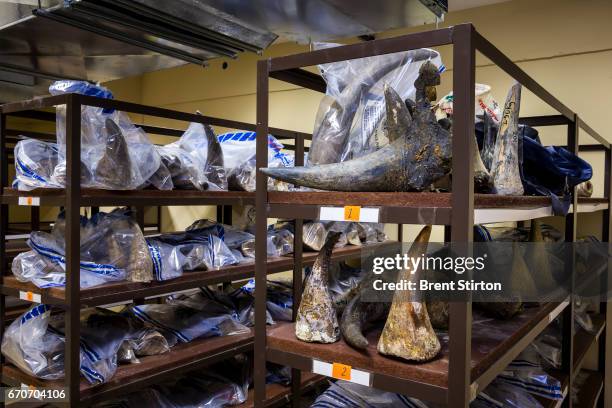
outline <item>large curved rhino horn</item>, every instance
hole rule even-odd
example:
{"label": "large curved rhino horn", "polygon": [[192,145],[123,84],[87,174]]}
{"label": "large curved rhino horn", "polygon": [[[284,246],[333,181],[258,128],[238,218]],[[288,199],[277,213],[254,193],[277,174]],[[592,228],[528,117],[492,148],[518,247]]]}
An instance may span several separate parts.
{"label": "large curved rhino horn", "polygon": [[[279,168],[263,168],[259,170],[265,174],[276,179],[302,186],[326,190],[347,191],[419,191],[428,187],[434,182],[448,173],[451,167],[451,137],[450,132],[438,124],[430,108],[426,93],[426,87],[439,84],[440,80],[438,69],[432,63],[428,62],[421,66],[419,76],[415,82],[416,94],[416,108],[412,119],[392,117],[399,112],[387,109],[387,133],[393,141],[388,145],[374,152],[358,158],[344,162],[307,167]],[[390,105],[400,98],[387,86],[385,96]],[[400,112],[407,113],[407,109]]]}

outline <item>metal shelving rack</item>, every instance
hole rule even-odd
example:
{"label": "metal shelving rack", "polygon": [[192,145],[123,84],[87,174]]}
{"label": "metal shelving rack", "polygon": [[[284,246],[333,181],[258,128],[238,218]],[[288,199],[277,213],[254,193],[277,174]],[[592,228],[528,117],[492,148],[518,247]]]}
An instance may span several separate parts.
{"label": "metal shelving rack", "polygon": [[[603,151],[605,156],[605,198],[578,199],[574,193],[572,209],[565,218],[565,236],[567,241],[576,241],[577,212],[602,211],[602,241],[609,242],[612,222],[610,214],[612,177],[610,144],[569,109],[477,32],[471,24],[462,24],[453,27],[259,61],[257,77],[257,168],[267,167],[266,138],[268,131],[269,77],[325,93],[325,84],[321,77],[301,68],[308,66],[428,47],[453,45],[453,87],[454,91],[452,193],[421,193],[267,192],[267,176],[260,172],[257,176],[256,212],[270,217],[317,218],[321,207],[353,205],[375,207],[379,209],[379,222],[445,225],[445,241],[465,246],[473,240],[473,227],[475,223],[527,220],[552,215],[549,197],[515,197],[475,194],[473,190],[472,139],[474,134],[475,52],[479,52],[557,111],[558,115],[521,118],[521,122],[533,126],[567,126],[567,149],[577,154],[579,150],[579,128],[593,137],[600,145],[587,145],[584,150]],[[590,346],[599,339],[600,347],[599,369],[590,379],[591,398],[603,407],[603,378],[611,366],[605,349],[608,302],[600,303],[597,335],[574,334],[573,299],[529,310],[510,321],[497,321],[489,327],[505,334],[503,339],[493,338],[487,330],[472,330],[472,309],[470,301],[450,303],[449,341],[444,345],[440,356],[431,362],[416,365],[380,356],[373,347],[366,353],[359,353],[341,341],[333,344],[304,343],[295,338],[293,324],[281,325],[266,329],[265,304],[266,292],[256,291],[255,355],[255,406],[265,406],[265,363],[270,361],[312,373],[314,361],[343,363],[365,372],[370,386],[454,407],[465,407],[532,341],[559,315],[563,320],[562,369],[560,375],[566,396]],[[265,245],[266,219],[259,216],[256,221],[256,287],[265,287],[268,270]],[[296,268],[293,281],[296,307],[302,288],[302,271]],[[571,406],[571,398],[565,397],[564,406]],[[607,277],[603,277],[603,287],[608,287]],[[301,254],[295,252],[297,265]],[[294,386],[294,392],[299,394],[299,387]]]}
{"label": "metal shelving rack", "polygon": [[[79,361],[79,313],[81,308],[133,301],[141,302],[150,298],[207,285],[220,284],[253,277],[255,272],[255,262],[236,265],[213,271],[193,271],[173,280],[147,283],[116,282],[85,289],[79,287],[79,216],[81,207],[124,206],[153,206],[208,205],[217,206],[217,221],[231,224],[231,210],[233,205],[255,204],[255,193],[235,191],[159,191],[155,190],[115,191],[81,188],[79,171],[80,153],[81,106],[92,106],[187,122],[198,122],[220,127],[253,131],[256,125],[137,104],[76,94],[57,95],[2,105],[0,116],[0,180],[2,189],[0,197],[0,251],[3,259],[0,263],[0,338],[3,334],[7,320],[17,316],[5,307],[6,297],[37,298],[39,294],[41,302],[56,305],[66,310],[65,381],[52,382],[30,377],[2,359],[1,383],[14,386],[24,384],[39,387],[66,386],[72,397],[69,406],[84,406],[137,390],[162,380],[172,378],[177,374],[202,367],[243,352],[252,352],[254,333],[198,340],[172,348],[167,354],[142,358],[140,364],[119,366],[115,375],[105,384],[93,386],[80,378]],[[10,206],[19,205],[19,197],[38,197],[41,206],[62,206],[66,213],[66,287],[41,289],[29,283],[18,282],[9,272],[8,262],[19,250],[7,254],[8,210]],[[8,172],[10,148],[7,143],[15,143],[12,132],[6,129],[8,116],[16,116],[55,121],[55,113],[41,110],[58,106],[66,105],[67,165],[67,187],[63,189],[37,189],[26,193],[9,188]],[[310,138],[309,134],[272,128],[270,132],[281,139],[295,140],[294,148],[303,158],[304,140]],[[290,257],[278,257],[267,260],[268,273],[282,272],[294,268],[294,259]],[[290,392],[286,387],[272,386],[268,389],[268,405],[277,405],[287,399]],[[140,125],[148,133],[179,137],[183,130]],[[296,234],[296,247],[300,253],[299,268],[313,263],[317,253],[301,253],[301,235]],[[360,248],[346,247],[334,251],[333,258],[339,260],[359,256]],[[303,387],[311,387],[320,376],[304,378]],[[26,133],[30,136],[46,138],[54,135]]]}

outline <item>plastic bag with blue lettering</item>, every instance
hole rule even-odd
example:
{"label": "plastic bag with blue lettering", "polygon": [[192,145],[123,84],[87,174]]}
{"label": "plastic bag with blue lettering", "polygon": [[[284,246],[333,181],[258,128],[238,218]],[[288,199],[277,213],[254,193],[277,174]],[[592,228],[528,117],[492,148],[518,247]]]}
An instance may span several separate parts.
{"label": "plastic bag with blue lettering", "polygon": [[251,332],[248,328],[238,322],[235,311],[220,303],[200,296],[196,299],[181,299],[175,300],[168,304],[147,304],[130,307],[127,312],[132,314],[144,322],[150,323],[166,335],[176,338],[177,342],[186,343],[199,338],[244,334]]}
{"label": "plastic bag with blue lettering", "polygon": [[[66,261],[64,255],[64,246],[51,234],[39,231],[31,233],[27,243],[33,250],[15,258],[11,270],[19,281],[29,281],[42,288],[65,285],[65,273]],[[126,279],[127,275],[126,270],[115,265],[86,260],[82,257],[80,264],[80,287],[85,288],[99,285],[112,281],[121,281]]]}
{"label": "plastic bag with blue lettering", "polygon": [[[204,268],[208,270],[215,270],[225,266],[237,264],[238,261],[219,235],[218,228],[215,227],[213,231],[209,228],[188,231],[180,233],[170,234],[163,234],[155,238],[158,241],[176,247],[184,257],[185,261],[183,265],[183,270],[194,270]],[[223,226],[219,226],[223,231]]]}
{"label": "plastic bag with blue lettering", "polygon": [[193,156],[199,159],[199,161],[203,166],[203,172],[207,182],[207,190],[227,190],[227,182],[223,152],[219,142],[212,128],[208,125],[194,122],[190,124],[188,128],[178,141],[179,146]]}
{"label": "plastic bag with blue lettering", "polygon": [[[127,209],[116,209],[110,213],[98,213],[91,218],[81,217],[80,240],[80,287],[91,287],[111,281],[127,280],[141,282],[150,282],[153,277],[152,262],[141,230],[131,218]],[[12,271],[18,280],[31,282],[40,287],[64,286],[65,282],[65,220],[64,213],[60,213],[50,233],[39,231],[32,232],[27,242],[32,251],[21,254],[13,260]]]}
{"label": "plastic bag with blue lettering", "polygon": [[310,407],[313,408],[327,408],[362,407],[393,408],[399,407],[418,408],[427,408],[434,405],[428,405],[417,399],[394,393],[383,391],[370,387],[350,382],[340,380],[335,383],[331,383],[329,388],[318,397]]}
{"label": "plastic bag with blue lettering", "polygon": [[[414,101],[415,93],[414,83],[418,76],[421,65],[430,59],[442,72],[444,68],[438,51],[425,49],[407,51],[318,65],[318,67],[327,85],[326,94],[321,101],[317,112],[312,139],[308,157],[308,165],[315,165],[339,162],[359,157],[383,147],[388,141],[384,131],[385,116],[384,85],[387,84],[397,91],[402,99],[410,98]],[[315,43],[315,49],[333,48],[340,45],[332,43]]]}
{"label": "plastic bag with blue lettering", "polygon": [[170,280],[178,277],[183,274],[183,268],[187,261],[185,257],[181,252],[179,248],[173,245],[164,242],[156,238],[148,238],[146,241],[152,261],[154,278],[158,281]]}
{"label": "plastic bag with blue lettering", "polygon": [[15,180],[12,186],[22,191],[29,191],[36,188],[60,188],[64,186],[54,179],[54,171],[58,163],[59,158],[57,144],[28,138],[20,141],[16,144],[14,151],[15,161]]}
{"label": "plastic bag with blue lettering", "polygon": [[[522,388],[505,382],[501,382],[496,379],[490,385],[486,387],[483,393],[491,399],[502,404],[501,406],[505,408],[523,408],[527,407],[534,408],[543,408],[539,401],[537,399]],[[482,407],[487,405],[477,405]]]}
{"label": "plastic bag with blue lettering", "polygon": [[65,282],[66,276],[64,268],[60,264],[45,256],[43,256],[33,250],[20,253],[13,260],[11,268],[13,274],[19,282],[31,282],[36,286],[40,288],[60,287],[65,286]]}
{"label": "plastic bag with blue lettering", "polygon": [[497,381],[515,386],[524,390],[533,395],[542,397],[553,400],[563,400],[563,394],[560,381],[546,373],[541,369],[533,368],[529,370],[522,369],[516,370],[507,370],[498,375]]}
{"label": "plastic bag with blue lettering", "polygon": [[[268,281],[266,309],[267,323],[271,325],[278,321],[292,321],[293,300],[292,287],[286,283],[274,281]],[[236,306],[240,322],[250,327],[254,325],[254,303],[255,283],[252,278],[248,283],[230,293],[229,295]]]}
{"label": "plastic bag with blue lettering", "polygon": [[532,343],[524,350],[507,366],[505,371],[498,375],[497,379],[498,381],[511,384],[521,388],[534,395],[543,397],[548,399],[559,400],[563,400],[563,395],[560,381],[544,371],[541,361],[542,359],[537,349]]}
{"label": "plastic bag with blue lettering", "polygon": [[[255,157],[256,143],[256,132],[229,132],[217,136],[223,152],[224,159],[224,163],[227,174],[228,185],[230,190],[247,191],[255,191],[256,165]],[[282,152],[284,147],[273,135],[268,135],[268,167],[292,167],[294,163],[293,155]],[[286,183],[279,182],[269,177],[268,184],[269,189],[284,190],[288,189]]]}
{"label": "plastic bag with blue lettering", "polygon": [[199,230],[205,228],[214,228],[210,231],[218,231],[216,235],[222,238],[227,247],[233,250],[241,248],[242,244],[248,241],[254,241],[254,235],[247,231],[243,231],[232,225],[221,224],[208,219],[201,219],[194,222],[188,227],[187,226],[186,231],[190,231]]}
{"label": "plastic bag with blue lettering", "polygon": [[[150,183],[150,179],[160,168],[161,158],[143,130],[132,123],[126,114],[118,111],[83,105],[81,109],[81,185],[87,187],[107,189],[130,190],[144,187]],[[56,132],[59,155],[59,161],[52,175],[58,183],[65,186],[66,176],[66,133],[66,105],[56,107]],[[82,81],[57,81],[50,86],[49,90],[52,95],[74,93],[112,99],[112,93],[103,87]],[[156,179],[155,187],[165,189],[171,188],[167,181]]]}
{"label": "plastic bag with blue lettering", "polygon": [[[115,374],[117,367],[117,353],[123,342],[137,335],[136,331],[132,328],[125,316],[108,310],[96,308],[97,309],[87,309],[81,312],[80,337],[80,367],[81,373],[90,384],[97,384],[106,382]],[[65,321],[63,314],[59,314],[50,319],[49,331],[64,337]]]}
{"label": "plastic bag with blue lettering", "polygon": [[64,377],[64,340],[62,336],[48,330],[51,306],[45,304],[41,304],[32,307],[20,317],[13,321],[5,331],[1,347],[2,353],[5,358],[24,372],[35,377],[47,380],[56,380]]}
{"label": "plastic bag with blue lettering", "polygon": [[235,381],[225,376],[209,372],[192,372],[185,376],[146,388],[114,400],[108,401],[95,405],[96,408],[140,408],[144,407],[165,408],[218,408],[238,405],[246,401],[248,391],[244,384]]}

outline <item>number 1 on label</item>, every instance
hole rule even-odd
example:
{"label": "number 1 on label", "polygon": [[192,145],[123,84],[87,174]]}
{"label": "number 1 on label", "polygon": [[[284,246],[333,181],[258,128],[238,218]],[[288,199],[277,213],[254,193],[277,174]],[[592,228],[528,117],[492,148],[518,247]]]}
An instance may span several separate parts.
{"label": "number 1 on label", "polygon": [[360,217],[360,211],[361,207],[359,206],[345,206],[344,209],[344,217],[345,221],[359,221]]}

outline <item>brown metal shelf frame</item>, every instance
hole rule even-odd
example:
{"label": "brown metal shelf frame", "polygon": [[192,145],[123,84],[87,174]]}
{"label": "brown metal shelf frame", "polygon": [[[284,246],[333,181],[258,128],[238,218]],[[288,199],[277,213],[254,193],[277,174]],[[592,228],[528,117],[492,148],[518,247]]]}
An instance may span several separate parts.
{"label": "brown metal shelf frame", "polygon": [[[210,364],[233,355],[253,349],[253,335],[224,337],[196,341],[175,349],[164,355],[147,357],[145,365],[122,366],[110,382],[97,386],[91,386],[80,380],[79,359],[80,308],[131,300],[141,302],[147,297],[153,297],[210,284],[223,283],[253,277],[255,272],[254,264],[239,265],[215,271],[188,273],[178,279],[147,284],[122,282],[81,290],[79,283],[80,242],[79,229],[80,207],[91,207],[94,213],[102,206],[148,206],[217,205],[217,221],[230,224],[232,205],[255,204],[254,193],[242,192],[140,190],[136,191],[113,191],[81,188],[80,181],[81,106],[92,106],[181,121],[194,122],[236,129],[254,131],[257,127],[252,124],[170,110],[138,104],[74,94],[58,95],[2,105],[0,115],[0,254],[4,260],[0,264],[0,338],[4,333],[7,318],[12,316],[5,306],[6,296],[19,296],[19,291],[31,290],[42,295],[41,301],[59,305],[66,310],[65,380],[53,384],[66,386],[71,397],[69,406],[81,406],[136,390],[163,379],[172,378],[178,373]],[[6,276],[9,269],[6,261],[9,206],[17,205],[19,196],[39,197],[41,205],[64,207],[66,215],[66,285],[64,289],[39,289]],[[55,113],[41,110],[66,105],[66,133],[67,181],[65,189],[38,189],[28,192],[19,192],[9,187],[8,173],[9,155],[20,134],[44,140],[54,140],[54,134],[7,129],[7,117],[12,116],[55,122]],[[17,370],[2,359],[2,384],[49,384],[30,377]],[[305,139],[311,138],[309,134],[281,129],[271,128],[271,133],[279,138],[294,140],[295,152],[303,157]],[[270,273],[293,269],[294,258],[282,257],[270,261]],[[148,133],[179,137],[183,130],[144,125],[139,125]],[[355,248],[345,248],[334,252],[334,259],[340,260],[360,255]],[[308,264],[314,262],[315,254],[309,253],[303,263]],[[301,253],[301,234],[294,243]],[[36,230],[40,225],[34,217],[30,226]],[[144,217],[137,214],[139,226],[144,227]],[[11,255],[18,253],[21,249],[16,248]]]}
{"label": "brown metal shelf frame", "polygon": [[[602,241],[610,242],[612,199],[610,192],[612,181],[610,143],[476,31],[473,25],[468,23],[446,28],[275,58],[260,60],[257,67],[257,169],[267,167],[266,140],[269,129],[269,79],[273,78],[324,93],[325,85],[321,77],[301,68],[322,64],[416,49],[453,45],[453,84],[454,102],[452,153],[452,193],[448,195],[446,206],[427,199],[427,193],[349,193],[333,192],[311,193],[273,192],[267,192],[267,177],[261,172],[257,173],[256,212],[270,217],[289,216],[300,219],[312,218],[319,206],[333,204],[341,205],[367,205],[367,198],[386,200],[375,204],[380,210],[381,222],[445,225],[445,240],[468,250],[468,243],[473,241],[474,212],[482,195],[474,195],[472,154],[474,129],[475,54],[477,50],[559,113],[555,115],[522,118],[520,122],[534,126],[550,126],[563,125],[567,127],[567,149],[577,154],[579,150],[579,128],[589,134],[600,145],[583,150],[605,151],[605,200],[608,205],[603,214]],[[484,372],[473,374],[472,307],[468,297],[465,302],[451,302],[448,353],[448,368],[444,375],[443,387],[423,378],[402,378],[394,373],[380,374],[375,364],[371,368],[371,385],[422,399],[444,403],[452,407],[465,407],[534,338],[550,323],[549,315],[536,317],[530,330],[502,353],[488,355],[491,363]],[[282,348],[270,346],[281,342],[280,337],[268,342],[268,334],[265,329],[266,292],[259,289],[256,293],[255,324],[255,405],[263,406],[265,398],[265,365],[267,360],[277,360],[298,369],[311,371],[313,352],[292,342]],[[573,301],[560,305],[563,322],[563,372],[568,374],[568,388],[572,385],[574,336]],[[266,249],[265,242],[267,219],[260,215],[256,221],[256,284],[258,288],[266,287]],[[574,212],[565,217],[565,236],[567,241],[575,241],[578,206],[578,199],[575,193],[573,199]],[[296,250],[296,268],[294,272],[294,308],[298,306],[302,287],[302,270],[297,268],[301,254]],[[501,207],[520,207],[522,202],[542,199],[530,197],[515,198],[492,196],[483,199],[497,200]],[[599,371],[602,376],[610,367],[605,353],[606,331],[605,326],[600,339],[600,355]],[[605,320],[609,303],[602,302],[599,309]],[[608,288],[607,276],[603,276],[601,284]],[[313,345],[311,348],[324,349],[327,345]],[[571,398],[567,398],[564,403],[571,407]],[[306,206],[301,200],[309,197]],[[294,386],[294,395],[300,390]],[[573,257],[566,264],[573,264]],[[293,384],[300,381],[298,375]]]}

